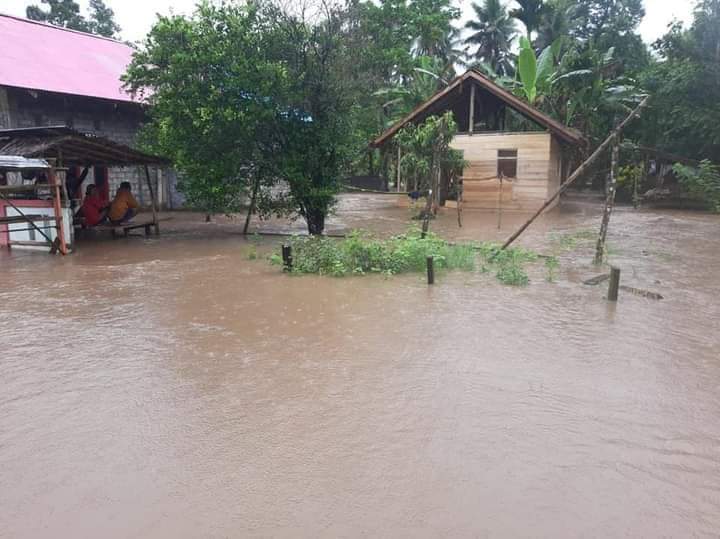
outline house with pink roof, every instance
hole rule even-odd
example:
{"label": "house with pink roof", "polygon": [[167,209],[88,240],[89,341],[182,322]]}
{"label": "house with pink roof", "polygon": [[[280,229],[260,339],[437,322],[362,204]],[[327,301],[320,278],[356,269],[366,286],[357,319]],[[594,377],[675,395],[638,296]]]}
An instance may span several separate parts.
{"label": "house with pink roof", "polygon": [[[65,126],[84,133],[92,133],[132,147],[145,118],[144,105],[125,90],[121,78],[132,58],[133,50],[128,44],[116,40],[58,27],[17,17],[0,14],[0,129],[13,129],[34,127]],[[149,204],[151,199],[145,180],[137,169],[130,167],[95,172],[107,175],[112,192],[122,181],[130,181],[141,203]],[[158,198],[162,206],[172,208],[182,205],[182,197],[176,191],[176,177],[174,171],[168,169],[157,172]]]}

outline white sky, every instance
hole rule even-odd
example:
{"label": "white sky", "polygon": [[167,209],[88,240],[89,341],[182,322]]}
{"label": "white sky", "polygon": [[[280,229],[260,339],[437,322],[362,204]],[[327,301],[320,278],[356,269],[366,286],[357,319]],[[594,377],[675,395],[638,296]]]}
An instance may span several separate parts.
{"label": "white sky", "polygon": [[[197,0],[106,0],[106,4],[110,6],[115,12],[117,21],[122,28],[121,35],[123,39],[132,41],[141,40],[153,24],[156,13],[167,14],[171,12],[180,13],[187,13],[191,12]],[[644,0],[646,11],[646,16],[640,27],[640,31],[645,41],[650,43],[664,34],[668,24],[676,18],[686,22],[691,21],[693,9],[695,4],[695,0]],[[0,0],[0,12],[13,15],[24,16],[26,6],[33,4],[40,4],[40,0]],[[464,18],[470,17],[471,9],[471,0],[458,0],[457,4],[462,7]],[[76,0],[84,8],[87,4],[87,0]]]}

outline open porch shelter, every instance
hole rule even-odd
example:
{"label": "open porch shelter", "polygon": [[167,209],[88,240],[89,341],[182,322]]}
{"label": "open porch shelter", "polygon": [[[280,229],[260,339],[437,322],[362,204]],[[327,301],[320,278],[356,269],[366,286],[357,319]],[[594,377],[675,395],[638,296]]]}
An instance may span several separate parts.
{"label": "open porch shelter", "polygon": [[[57,188],[51,200],[44,201],[46,206],[55,208],[55,217],[58,221],[59,251],[65,255],[68,251],[67,243],[68,235],[60,233],[65,221],[62,217],[63,209],[72,207],[71,200],[80,200],[84,181],[90,167],[139,167],[143,170],[151,198],[152,218],[141,223],[133,223],[132,228],[144,227],[148,232],[151,226],[159,235],[159,225],[157,196],[150,174],[150,167],[166,167],[171,163],[165,158],[149,154],[110,140],[63,126],[0,130],[0,156],[11,156],[29,159],[43,159],[50,169],[40,175],[48,181],[29,185],[23,181],[11,183],[6,180],[7,185],[0,187],[0,218],[8,216],[7,207],[15,207],[14,213],[28,214],[20,208],[34,207],[42,203],[36,198],[22,199],[22,193],[35,192],[41,189]],[[10,246],[14,244],[10,224],[0,221],[0,245]],[[96,228],[107,228],[114,233],[117,227],[127,232],[128,227],[101,226]],[[72,169],[83,171],[69,178],[68,171]],[[108,177],[104,177],[106,192]],[[69,236],[71,244],[74,236],[71,232]],[[95,183],[104,179],[95,177]],[[69,226],[74,226],[71,219]]]}

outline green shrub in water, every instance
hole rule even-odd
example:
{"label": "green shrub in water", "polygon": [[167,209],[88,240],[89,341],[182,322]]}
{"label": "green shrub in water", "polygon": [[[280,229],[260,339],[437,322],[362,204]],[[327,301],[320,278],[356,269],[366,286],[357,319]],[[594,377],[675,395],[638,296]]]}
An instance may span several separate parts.
{"label": "green shrub in water", "polygon": [[[528,263],[535,262],[538,258],[535,253],[521,248],[512,248],[500,252],[498,244],[490,243],[468,244],[451,244],[431,232],[423,239],[419,230],[414,228],[407,233],[386,239],[379,239],[364,233],[356,231],[343,239],[335,239],[324,237],[293,237],[290,241],[293,253],[293,272],[338,276],[372,273],[397,274],[411,272],[425,272],[427,256],[433,256],[436,270],[440,269],[473,271],[479,258],[482,262],[482,272],[495,270],[497,278],[505,284],[519,286],[528,285],[529,279],[524,267]],[[279,257],[273,254],[273,262],[278,263]]]}
{"label": "green shrub in water", "polygon": [[413,229],[408,233],[383,240],[358,232],[354,232],[345,238],[340,240],[322,237],[296,237],[291,240],[293,251],[293,271],[297,273],[313,273],[337,276],[353,274],[378,273],[394,274],[425,271],[427,257],[433,255],[436,269],[460,269],[468,271],[474,269],[476,255],[472,245],[452,245],[433,234],[428,234],[424,239],[418,230]]}

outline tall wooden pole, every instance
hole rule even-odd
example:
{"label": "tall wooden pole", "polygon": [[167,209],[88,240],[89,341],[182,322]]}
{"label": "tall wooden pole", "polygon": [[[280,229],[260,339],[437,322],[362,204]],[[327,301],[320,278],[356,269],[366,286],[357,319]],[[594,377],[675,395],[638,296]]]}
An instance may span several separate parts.
{"label": "tall wooden pole", "polygon": [[471,136],[474,130],[475,110],[475,84],[471,81],[470,99],[469,108],[469,116],[468,121],[469,123],[468,132]]}
{"label": "tall wooden pole", "polygon": [[595,266],[601,264],[604,258],[606,238],[610,219],[614,207],[617,183],[617,170],[619,158],[619,144],[618,137],[613,145],[612,152],[610,173],[608,189],[602,219],[601,226],[596,246],[596,251],[594,261]]}
{"label": "tall wooden pole", "polygon": [[629,122],[636,117],[645,106],[649,99],[649,95],[634,109],[626,119],[621,122],[609,136],[598,147],[590,156],[586,161],[582,163],[556,192],[548,198],[544,204],[505,242],[501,248],[502,251],[512,244],[559,196],[583,174],[610,145],[619,135]]}
{"label": "tall wooden pole", "polygon": [[503,184],[504,174],[500,171],[499,178],[499,183],[498,206],[498,210],[497,229],[500,230],[502,225],[503,195]]}
{"label": "tall wooden pole", "polygon": [[397,153],[397,181],[396,179],[397,187],[397,192],[401,192],[401,148],[400,144],[398,144]]}
{"label": "tall wooden pole", "polygon": [[462,177],[458,177],[456,181],[457,181],[457,216],[458,224],[459,228],[462,228],[462,214],[463,192],[463,181]]}

